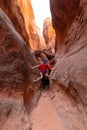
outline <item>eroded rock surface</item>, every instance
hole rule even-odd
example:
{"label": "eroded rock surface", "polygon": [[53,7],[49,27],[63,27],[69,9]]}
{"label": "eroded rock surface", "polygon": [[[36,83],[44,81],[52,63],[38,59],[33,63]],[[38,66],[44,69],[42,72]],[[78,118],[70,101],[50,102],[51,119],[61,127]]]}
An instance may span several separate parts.
{"label": "eroded rock surface", "polygon": [[[77,116],[79,115],[78,111],[73,118],[73,114],[70,115],[70,119],[66,119],[69,120],[71,119],[71,123],[66,123],[67,129],[68,130],[77,130],[77,128],[79,129],[86,130],[87,128],[86,122],[87,122],[87,77],[87,26],[86,22],[87,16],[87,0],[82,1],[78,0],[71,0],[73,1],[65,0],[50,0],[51,4],[51,9],[52,15],[53,25],[55,29],[56,35],[56,62],[57,62],[52,71],[51,76],[56,78],[56,83],[60,85],[61,89],[63,89],[69,94],[68,97],[69,99],[71,95],[75,102],[77,107],[79,106],[79,109],[82,114],[81,113],[81,117]],[[64,109],[65,109],[72,113],[70,109],[69,110],[67,104]],[[76,122],[80,122],[80,124],[78,126]],[[69,126],[69,124],[72,124],[72,127]],[[58,111],[60,106],[58,104]],[[60,112],[61,113],[62,113],[61,109]],[[68,112],[67,115],[68,117]],[[74,118],[75,120],[72,119]]]}
{"label": "eroded rock surface", "polygon": [[12,22],[15,28],[19,33],[27,44],[28,44],[28,42],[29,38],[26,30],[25,23],[22,13],[16,1],[17,0],[8,0],[10,1],[6,0],[0,0],[0,8],[5,12]]}
{"label": "eroded rock surface", "polygon": [[46,18],[44,21],[43,30],[43,34],[45,41],[45,42],[47,46],[47,47],[51,47],[54,48],[55,46],[55,32],[52,26],[52,22],[50,18]]}
{"label": "eroded rock surface", "polygon": [[31,1],[32,0],[16,0],[16,1],[18,4],[22,12],[25,22],[26,29],[29,37],[29,42],[30,48],[35,50],[40,49],[44,47],[45,47],[45,43],[43,39],[43,36],[42,38],[40,32],[41,34],[40,29],[40,28],[36,26],[35,22],[35,18],[32,6]]}
{"label": "eroded rock surface", "polygon": [[[17,130],[25,130],[30,129],[30,125],[29,118],[26,112],[25,106],[29,108],[32,98],[34,94],[34,90],[32,88],[34,77],[36,75],[37,78],[39,76],[39,72],[37,69],[37,74],[36,74],[32,71],[31,66],[32,66],[37,63],[34,58],[27,46],[25,42],[24,42],[22,38],[16,31],[14,27],[11,22],[1,9],[0,10],[0,130],[12,130],[10,129]],[[38,84],[37,87],[38,89]]]}
{"label": "eroded rock surface", "polygon": [[73,1],[67,0],[50,0],[50,6],[52,15],[53,25],[54,28],[56,33],[56,42],[57,46],[56,44],[57,48],[59,48],[61,46],[68,31],[71,25],[72,24],[75,17],[77,13],[80,1],[81,0],[71,0]]}

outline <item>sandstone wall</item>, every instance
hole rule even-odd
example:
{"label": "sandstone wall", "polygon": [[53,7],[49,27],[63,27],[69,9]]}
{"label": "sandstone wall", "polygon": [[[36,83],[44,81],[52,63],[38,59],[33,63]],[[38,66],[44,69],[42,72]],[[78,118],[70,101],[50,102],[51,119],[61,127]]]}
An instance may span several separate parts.
{"label": "sandstone wall", "polygon": [[55,45],[55,32],[52,26],[52,22],[50,18],[46,18],[44,21],[43,30],[43,34],[45,41],[46,45],[49,47],[53,47],[54,49]]}
{"label": "sandstone wall", "polygon": [[[35,88],[37,87],[34,87],[33,80],[35,79],[35,75],[37,78],[39,75],[39,70],[36,70],[36,73],[33,72],[31,68],[33,65],[37,64],[33,56],[28,48],[28,47],[22,38],[15,29],[9,18],[5,15],[3,11],[0,8],[0,130],[12,130],[10,129],[17,130],[25,130],[29,129],[30,130],[30,123],[29,118],[26,111],[30,109],[31,102],[35,92]],[[38,90],[39,85],[38,83],[37,88]]]}
{"label": "sandstone wall", "polygon": [[0,0],[0,8],[5,12],[12,22],[14,26],[19,33],[23,38],[26,43],[28,44],[28,39],[29,41],[28,35],[26,31],[25,23],[22,13],[20,9],[15,1],[16,0],[8,0],[10,1],[6,0]]}
{"label": "sandstone wall", "polygon": [[31,1],[29,0],[10,0],[9,2],[6,0],[0,0],[0,9],[1,7],[4,12],[5,12],[12,22],[16,29],[23,38],[25,42],[29,45],[30,48],[36,50],[37,48],[39,49],[45,47],[45,43],[42,37],[41,36],[39,27],[36,26],[34,17],[34,13],[32,8]]}
{"label": "sandstone wall", "polygon": [[46,45],[45,44],[42,37],[41,36],[39,27],[37,27],[35,23],[35,19],[33,10],[31,2],[31,0],[16,0],[22,12],[25,22],[26,29],[28,34],[29,38],[30,47],[35,50],[42,48]]}
{"label": "sandstone wall", "polygon": [[56,35],[57,49],[60,48],[60,47],[63,43],[66,35],[71,25],[72,24],[75,17],[77,13],[80,1],[81,0],[71,0],[73,1],[67,0],[50,0],[50,5],[51,5],[50,7],[52,15],[53,24],[54,30],[55,28]]}
{"label": "sandstone wall", "polygon": [[[51,76],[55,77],[57,80],[57,85],[59,85],[65,92],[69,94],[68,97],[69,99],[71,94],[72,98],[76,103],[76,107],[78,111],[76,115],[76,113],[74,113],[75,115],[73,118],[73,114],[70,115],[71,110],[66,106],[62,107],[68,111],[67,116],[69,116],[70,119],[66,119],[71,123],[68,123],[68,126],[66,122],[67,130],[75,130],[79,129],[86,130],[87,128],[86,122],[87,122],[87,77],[87,21],[86,23],[87,15],[87,0],[71,0],[73,1],[65,0],[50,0],[51,6],[52,17],[53,27],[55,28],[56,36],[56,64],[51,74]],[[72,124],[72,127],[69,126],[69,124]],[[79,126],[77,123],[75,122],[79,122]],[[79,117],[79,113],[80,115],[82,117]],[[75,111],[72,108],[73,112]],[[60,113],[62,112],[60,109]],[[72,122],[70,121],[71,118]],[[67,101],[68,103],[68,98]]]}

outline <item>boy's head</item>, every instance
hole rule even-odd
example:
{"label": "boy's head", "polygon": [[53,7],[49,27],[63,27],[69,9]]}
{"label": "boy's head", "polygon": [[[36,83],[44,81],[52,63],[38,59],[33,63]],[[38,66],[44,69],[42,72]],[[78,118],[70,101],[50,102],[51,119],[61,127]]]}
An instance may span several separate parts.
{"label": "boy's head", "polygon": [[47,64],[48,62],[48,60],[46,59],[42,61],[44,62],[42,63]]}

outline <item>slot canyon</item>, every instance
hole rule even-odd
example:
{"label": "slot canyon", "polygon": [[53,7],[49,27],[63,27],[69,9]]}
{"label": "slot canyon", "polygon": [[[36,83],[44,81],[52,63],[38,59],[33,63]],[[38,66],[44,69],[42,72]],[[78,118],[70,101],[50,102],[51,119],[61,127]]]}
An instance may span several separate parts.
{"label": "slot canyon", "polygon": [[[35,19],[35,13],[32,4],[32,0],[0,0],[0,130],[87,130],[87,27],[87,0],[49,0],[51,16],[51,18],[47,17],[43,22],[43,31],[41,36],[41,30],[37,25]],[[39,59],[46,59],[51,67],[51,71],[49,77],[49,85],[45,86],[45,89],[42,89],[43,83],[42,85],[42,80],[35,82],[33,81],[39,77],[40,77],[40,72],[39,68],[32,69],[32,67],[39,64]]]}

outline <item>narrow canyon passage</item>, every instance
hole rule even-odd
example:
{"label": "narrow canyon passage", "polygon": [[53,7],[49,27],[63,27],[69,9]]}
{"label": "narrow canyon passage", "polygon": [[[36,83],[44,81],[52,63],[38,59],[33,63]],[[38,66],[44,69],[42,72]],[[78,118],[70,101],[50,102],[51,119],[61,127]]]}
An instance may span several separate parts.
{"label": "narrow canyon passage", "polygon": [[30,119],[32,123],[32,130],[63,130],[62,125],[62,123],[59,116],[58,115],[52,103],[51,102],[51,97],[49,97],[49,92],[42,92],[41,96],[38,103],[36,107],[30,114]]}

